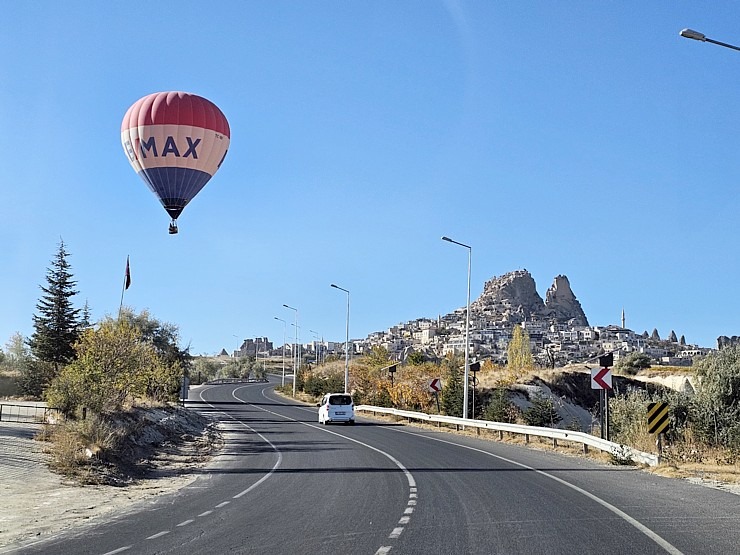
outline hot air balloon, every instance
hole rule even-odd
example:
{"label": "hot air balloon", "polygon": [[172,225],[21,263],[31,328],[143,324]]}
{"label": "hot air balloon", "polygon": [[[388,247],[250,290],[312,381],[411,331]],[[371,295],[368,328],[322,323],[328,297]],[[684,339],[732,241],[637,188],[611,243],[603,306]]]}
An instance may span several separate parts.
{"label": "hot air balloon", "polygon": [[145,96],[132,105],[125,114],[121,127],[121,139],[124,150],[133,168],[158,198],[171,218],[169,234],[178,233],[177,220],[185,207],[200,191],[220,167],[227,153],[230,141],[230,128],[225,116],[217,106],[205,98],[185,92],[161,92]]}

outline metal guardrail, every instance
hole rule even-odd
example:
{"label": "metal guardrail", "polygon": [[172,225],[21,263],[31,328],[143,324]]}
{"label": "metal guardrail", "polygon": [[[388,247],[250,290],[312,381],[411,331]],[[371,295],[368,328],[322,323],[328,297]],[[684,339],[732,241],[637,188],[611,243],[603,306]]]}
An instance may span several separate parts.
{"label": "metal guardrail", "polygon": [[247,378],[221,378],[204,382],[204,385],[220,385],[224,384],[247,383],[265,383],[269,380],[265,379]]}
{"label": "metal guardrail", "polygon": [[18,404],[0,403],[0,421],[6,422],[39,424],[44,423],[54,423],[60,421],[60,413],[59,409],[40,405]]}
{"label": "metal guardrail", "polygon": [[362,405],[357,405],[354,410],[391,415],[412,420],[450,424],[458,427],[469,427],[499,431],[501,436],[505,432],[525,435],[526,442],[532,436],[551,438],[557,446],[557,440],[581,443],[587,452],[587,445],[608,453],[619,459],[628,459],[634,462],[651,466],[656,466],[660,463],[658,455],[644,452],[582,432],[554,428],[538,427],[481,420],[477,420],[422,413],[391,408]]}

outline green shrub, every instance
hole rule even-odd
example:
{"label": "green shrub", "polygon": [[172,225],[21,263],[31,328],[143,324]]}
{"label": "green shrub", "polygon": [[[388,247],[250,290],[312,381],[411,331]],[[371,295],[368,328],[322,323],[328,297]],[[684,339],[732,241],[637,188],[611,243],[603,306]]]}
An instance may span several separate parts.
{"label": "green shrub", "polygon": [[164,364],[151,343],[142,341],[140,332],[125,321],[118,322],[106,321],[96,330],[91,329],[85,330],[75,348],[78,357],[63,369],[46,391],[46,397],[49,404],[63,410],[64,414],[71,415],[83,406],[97,413],[116,411],[138,398],[148,398],[157,401],[176,400],[182,370],[179,362]]}
{"label": "green shrub", "polygon": [[17,381],[19,391],[22,395],[39,399],[41,398],[46,388],[48,387],[57,372],[53,363],[31,359],[26,361],[20,368],[20,374]]}
{"label": "green shrub", "polygon": [[531,426],[548,427],[553,427],[562,420],[555,408],[551,399],[543,397],[539,395],[536,395],[530,399],[532,405],[522,413],[523,419],[527,425]]}
{"label": "green shrub", "polygon": [[636,375],[641,370],[650,368],[651,364],[650,357],[643,353],[633,352],[619,359],[615,365],[614,369],[616,373],[628,375]]}
{"label": "green shrub", "polygon": [[490,421],[510,423],[515,423],[520,412],[514,403],[509,400],[506,388],[499,388],[494,390],[493,394],[489,402],[485,408],[483,418]]}
{"label": "green shrub", "polygon": [[336,375],[323,376],[312,373],[306,373],[303,390],[308,394],[318,398],[322,397],[325,393],[344,392],[344,376]]}

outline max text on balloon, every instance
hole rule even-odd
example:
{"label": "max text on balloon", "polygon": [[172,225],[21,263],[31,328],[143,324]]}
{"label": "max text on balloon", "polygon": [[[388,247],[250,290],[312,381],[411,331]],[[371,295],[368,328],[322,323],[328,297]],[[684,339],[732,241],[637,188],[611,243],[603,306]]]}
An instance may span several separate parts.
{"label": "max text on balloon", "polygon": [[180,153],[181,149],[177,147],[177,142],[174,137],[170,135],[166,139],[160,154],[156,141],[156,137],[152,136],[145,140],[138,138],[135,139],[136,147],[132,147],[130,140],[125,142],[126,150],[131,160],[139,158],[138,153],[143,158],[147,158],[147,153],[154,157],[165,157],[170,154],[176,157],[181,157],[186,158],[190,156],[194,159],[198,159],[197,148],[201,142],[201,138],[194,139],[191,137],[184,137],[188,145],[181,145],[184,149],[184,155]]}

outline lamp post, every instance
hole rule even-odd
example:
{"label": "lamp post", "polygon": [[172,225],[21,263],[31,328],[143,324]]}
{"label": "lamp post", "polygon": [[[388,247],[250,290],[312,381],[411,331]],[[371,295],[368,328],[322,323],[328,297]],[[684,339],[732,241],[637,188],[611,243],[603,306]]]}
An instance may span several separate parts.
{"label": "lamp post", "polygon": [[284,324],[284,331],[282,351],[282,379],[281,386],[284,387],[285,383],[285,348],[286,338],[287,322],[281,318],[275,317],[273,318],[280,321]]}
{"label": "lamp post", "polygon": [[725,47],[731,49],[736,50],[740,50],[740,47],[718,41],[711,39],[707,37],[704,34],[687,28],[680,31],[680,36],[686,38],[703,42],[707,42]]}
{"label": "lamp post", "polygon": [[[295,312],[295,339],[293,353],[297,355],[296,350],[298,343],[298,309],[290,306],[285,303],[283,306]],[[297,396],[296,395],[296,386],[297,376],[300,365],[300,358],[296,355],[296,361],[293,366],[293,397]]]}
{"label": "lamp post", "polygon": [[289,324],[294,327],[296,330],[297,343],[296,348],[296,354],[297,366],[300,367],[300,362],[302,351],[301,339],[300,330],[302,328],[294,323]]}
{"label": "lamp post", "polygon": [[[255,378],[257,377],[258,369],[258,362],[259,348],[259,344],[256,340],[257,338],[255,337],[255,344],[254,342],[255,348],[255,360],[254,364]],[[249,374],[248,373],[247,378],[249,378]]]}
{"label": "lamp post", "polygon": [[319,342],[319,333],[313,330],[309,330],[310,334],[311,332],[315,338],[314,346],[315,356],[315,362],[317,366],[320,362],[320,356],[321,346]]}
{"label": "lamp post", "polygon": [[[238,346],[237,349],[233,351],[232,352],[232,358],[236,358],[236,354],[238,350]],[[238,341],[238,336],[234,334],[231,335],[236,338],[237,338]]]}
{"label": "lamp post", "polygon": [[464,385],[463,412],[463,419],[468,418],[469,379],[469,351],[470,347],[469,342],[470,310],[470,293],[471,269],[472,247],[449,238],[443,235],[442,240],[461,246],[468,249],[467,293],[466,325],[465,332]]}
{"label": "lamp post", "polygon": [[345,366],[344,393],[348,393],[349,367],[349,329],[350,307],[350,294],[349,290],[343,288],[335,284],[331,284],[331,287],[345,292],[347,295],[346,327],[345,356]]}

